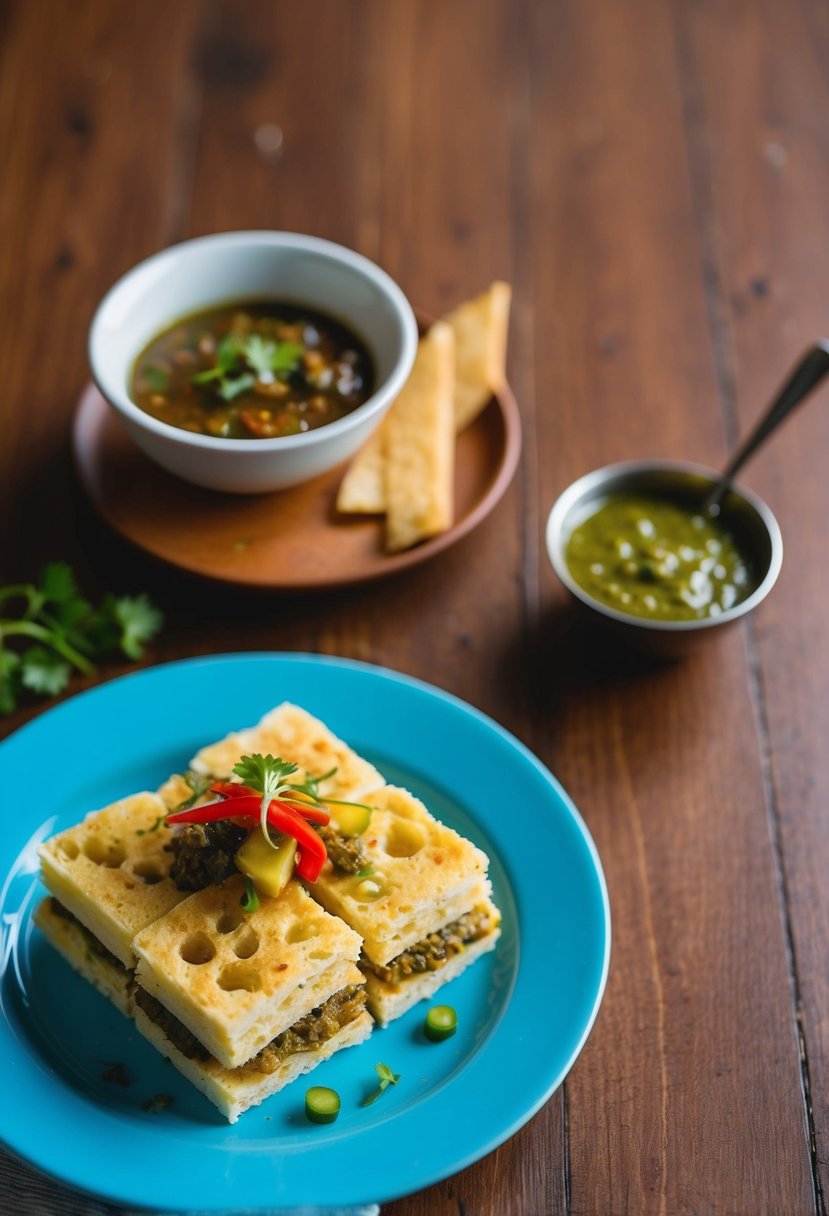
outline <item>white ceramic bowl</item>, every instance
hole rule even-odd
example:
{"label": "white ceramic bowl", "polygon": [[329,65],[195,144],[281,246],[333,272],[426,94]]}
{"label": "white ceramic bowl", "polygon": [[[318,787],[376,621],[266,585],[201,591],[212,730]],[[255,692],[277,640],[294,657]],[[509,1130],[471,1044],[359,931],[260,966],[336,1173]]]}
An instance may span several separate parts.
{"label": "white ceramic bowl", "polygon": [[[414,314],[402,291],[384,271],[362,256],[337,244],[301,234],[261,231],[214,234],[171,247],[135,266],[110,289],[95,313],[89,334],[89,356],[94,381],[144,453],[174,474],[202,486],[237,493],[257,493],[289,487],[323,473],[350,457],[378,424],[410,374],[419,336]],[[366,343],[374,362],[375,388],[371,397],[347,416],[308,432],[272,439],[226,439],[193,433],[159,421],[137,407],[128,394],[134,360],[154,336],[184,316],[234,300],[281,299],[328,314],[346,324]]]}

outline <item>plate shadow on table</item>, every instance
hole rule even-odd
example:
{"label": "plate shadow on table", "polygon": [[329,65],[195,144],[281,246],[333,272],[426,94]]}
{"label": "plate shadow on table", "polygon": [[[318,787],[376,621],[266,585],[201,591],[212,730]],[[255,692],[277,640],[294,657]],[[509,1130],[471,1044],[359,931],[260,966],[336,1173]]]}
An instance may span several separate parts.
{"label": "plate shadow on table", "polygon": [[[626,701],[635,697],[647,720],[647,765],[656,767],[675,742],[676,720],[659,712],[667,697],[679,705],[688,691],[689,681],[698,682],[707,664],[716,661],[717,643],[701,649],[699,653],[679,661],[655,657],[625,648],[614,634],[598,625],[577,605],[562,598],[548,605],[535,621],[530,622],[521,635],[513,635],[499,656],[496,678],[506,691],[511,688],[514,700],[519,680],[527,721],[535,724],[536,736],[524,740],[556,771],[556,742],[565,732],[584,728],[584,720],[606,720],[608,697],[617,699],[620,728],[626,730]],[[653,706],[653,714],[646,713],[649,701]]]}

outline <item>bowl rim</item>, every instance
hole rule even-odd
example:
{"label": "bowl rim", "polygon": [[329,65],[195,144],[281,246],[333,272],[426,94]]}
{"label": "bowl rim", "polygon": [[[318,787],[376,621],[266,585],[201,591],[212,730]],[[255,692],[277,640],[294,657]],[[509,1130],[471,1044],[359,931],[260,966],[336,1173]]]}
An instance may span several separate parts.
{"label": "bowl rim", "polygon": [[589,491],[614,478],[661,471],[701,476],[714,482],[722,476],[719,471],[697,463],[654,458],[614,463],[588,472],[571,483],[557,498],[548,516],[545,532],[547,554],[554,571],[565,586],[578,600],[601,615],[618,623],[640,629],[668,633],[696,632],[728,624],[749,613],[766,598],[777,580],[782,565],[783,547],[782,535],[775,516],[762,498],[739,483],[731,482],[730,489],[750,506],[763,524],[769,538],[770,552],[768,567],[764,577],[749,597],[716,616],[682,621],[651,620],[617,610],[594,598],[571,575],[564,553],[564,524],[570,513]]}
{"label": "bowl rim", "polygon": [[[403,291],[387,272],[362,254],[324,238],[289,231],[255,229],[212,233],[172,244],[136,263],[115,281],[98,303],[89,326],[87,349],[92,378],[105,400],[127,420],[160,438],[188,447],[216,452],[270,452],[312,447],[345,434],[366,422],[368,416],[380,412],[387,402],[399,394],[411,371],[416,353],[419,334],[414,311]],[[401,334],[401,351],[387,378],[367,399],[345,416],[323,426],[292,435],[269,438],[234,439],[191,432],[154,418],[133,402],[125,390],[101,373],[97,352],[103,339],[102,329],[107,311],[135,278],[154,266],[172,263],[193,251],[206,253],[219,245],[229,247],[273,247],[303,250],[348,267],[372,282],[380,291],[399,323]],[[172,315],[165,324],[176,323]]]}

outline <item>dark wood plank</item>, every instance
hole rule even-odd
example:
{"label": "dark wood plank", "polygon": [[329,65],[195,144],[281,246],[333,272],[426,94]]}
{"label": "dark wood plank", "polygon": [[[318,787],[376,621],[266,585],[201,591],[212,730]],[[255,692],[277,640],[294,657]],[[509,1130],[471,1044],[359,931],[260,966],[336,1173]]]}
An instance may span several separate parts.
{"label": "dark wood plank", "polygon": [[[641,662],[625,667],[570,615],[552,578],[546,580],[533,674],[536,719],[544,733],[540,749],[582,806],[605,862],[615,920],[613,961],[607,996],[596,1029],[567,1086],[571,1209],[576,1212],[809,1211],[813,1201],[788,965],[743,635],[721,635],[686,665],[648,670]],[[612,3],[536,5],[532,176],[535,329],[550,339],[536,344],[537,383],[547,396],[538,416],[541,495],[546,503],[578,473],[615,459],[655,454],[719,462],[723,435],[686,146],[672,13],[657,2],[637,5],[637,17]]]}
{"label": "dark wood plank", "polygon": [[[89,593],[159,587],[152,572],[94,522],[77,485],[69,451],[69,426],[78,395],[87,379],[86,334],[97,300],[121,272],[170,240],[181,187],[178,167],[182,146],[192,139],[189,68],[191,39],[201,17],[197,0],[188,0],[169,13],[159,0],[125,10],[90,2],[69,8],[40,2],[7,5],[0,75],[0,137],[4,151],[4,188],[0,193],[0,306],[5,320],[0,330],[0,364],[3,368],[3,434],[0,459],[0,583],[33,576],[45,561],[58,557],[73,561]],[[41,709],[31,704],[0,724],[3,734]],[[146,64],[154,64],[156,87],[146,87]]]}
{"label": "dark wood plank", "polygon": [[[563,1090],[514,1139],[455,1179],[387,1207],[393,1216],[642,1211],[809,1212],[815,1204],[802,1086],[810,1082],[817,1142],[814,1163],[824,1187],[827,1127],[824,960],[829,904],[824,890],[827,769],[824,612],[826,581],[818,525],[828,507],[821,460],[827,422],[817,407],[793,424],[750,476],[781,513],[788,563],[778,592],[748,629],[723,636],[684,667],[651,668],[614,657],[570,612],[539,551],[543,512],[574,475],[612,459],[656,453],[720,462],[725,435],[748,422],[789,359],[826,322],[820,275],[827,186],[826,11],[811,0],[751,6],[637,4],[464,0],[440,7],[422,0],[328,0],[321,32],[318,7],[256,0],[117,7],[91,0],[63,11],[44,0],[19,1],[0,10],[0,128],[8,187],[0,192],[0,365],[5,370],[0,457],[0,576],[18,579],[55,554],[73,559],[92,588],[147,589],[168,608],[168,626],[151,659],[238,648],[314,649],[376,661],[436,682],[481,706],[529,742],[571,789],[598,841],[608,873],[615,920],[614,966],[596,1032]],[[418,306],[436,313],[501,276],[516,285],[510,367],[528,438],[520,478],[493,518],[455,550],[384,585],[280,601],[201,586],[138,557],[113,540],[85,508],[68,466],[67,425],[85,374],[84,336],[97,297],[124,268],[169,240],[218,228],[290,227],[347,242],[387,266]],[[801,998],[806,1065],[801,1072],[794,998]],[[193,592],[204,614],[194,627]]]}
{"label": "dark wood plank", "polygon": [[[825,287],[829,264],[829,132],[825,120],[829,98],[825,64],[829,48],[829,15],[824,7],[807,1],[782,7],[769,3],[726,9],[706,2],[686,12],[682,32],[689,73],[696,80],[695,113],[698,126],[693,162],[711,277],[711,306],[722,349],[721,391],[736,433],[748,430],[791,363],[812,339],[829,334]],[[829,937],[829,895],[825,878],[829,857],[826,822],[829,781],[827,685],[829,681],[829,592],[825,556],[825,521],[829,515],[826,454],[829,449],[829,416],[825,389],[774,440],[744,475],[776,512],[784,535],[785,561],[779,585],[753,625],[751,639],[759,733],[766,756],[770,820],[796,973],[795,981],[804,1056],[803,1084],[807,1088],[821,1211],[829,1191],[829,1045],[826,1034],[826,942]]]}
{"label": "dark wood plank", "polygon": [[[485,287],[493,277],[514,278],[510,232],[514,199],[508,190],[492,190],[492,162],[508,166],[515,154],[515,113],[501,104],[501,95],[521,97],[520,43],[514,19],[497,4],[460,4],[438,12],[425,4],[329,3],[323,40],[313,7],[259,3],[223,4],[198,56],[204,89],[202,133],[188,232],[194,234],[232,227],[292,228],[345,242],[379,261],[401,284],[418,307],[435,314]],[[339,597],[321,596],[283,603],[269,621],[253,607],[260,642],[277,647],[319,650],[378,661],[444,685],[494,712],[503,698],[493,688],[485,658],[499,649],[499,636],[520,618],[520,589],[514,579],[521,570],[519,500],[514,493],[495,518],[452,553],[430,564],[426,583],[416,572]],[[238,645],[238,620],[235,615],[212,628],[211,643],[219,649]],[[261,153],[262,130],[279,127],[284,139],[277,156]],[[514,326],[513,347],[519,402],[522,398],[521,333]],[[477,116],[473,125],[456,106],[459,89]],[[294,48],[314,44],[312,56],[296,56]],[[507,724],[517,728],[521,719],[512,714]]]}

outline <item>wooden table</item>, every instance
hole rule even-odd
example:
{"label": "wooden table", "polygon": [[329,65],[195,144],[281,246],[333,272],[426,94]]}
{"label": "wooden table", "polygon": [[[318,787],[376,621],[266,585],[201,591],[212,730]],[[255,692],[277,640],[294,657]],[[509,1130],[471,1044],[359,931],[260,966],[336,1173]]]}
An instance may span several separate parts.
{"label": "wooden table", "polygon": [[[680,665],[656,667],[615,658],[575,618],[543,555],[543,521],[554,498],[578,474],[612,460],[652,455],[718,464],[806,343],[829,330],[829,9],[822,0],[639,0],[623,5],[611,0],[328,0],[324,3],[13,0],[0,10],[0,298],[2,582],[20,580],[53,555],[72,559],[89,588],[147,589],[167,609],[168,625],[147,661],[247,648],[308,650],[366,659],[438,683],[492,715],[539,753],[581,807],[606,866],[614,920],[613,961],[603,1009],[582,1057],[548,1105],[506,1145],[453,1179],[387,1207],[383,1216],[538,1216],[549,1213],[824,1213],[829,1162],[829,629],[827,565],[829,410],[818,402],[789,425],[745,478],[777,511],[787,551],[779,587],[755,616]],[[436,314],[502,276],[515,285],[509,373],[522,410],[525,442],[521,472],[492,518],[450,553],[381,585],[279,601],[202,587],[140,557],[110,536],[85,505],[68,457],[68,424],[86,375],[85,334],[96,301],[119,273],[158,248],[194,233],[253,227],[305,230],[349,244],[386,266],[418,306]],[[5,1163],[2,1211],[43,1211],[47,1203],[28,1170]],[[10,731],[42,708],[33,705],[2,723]],[[65,1194],[62,1211],[87,1210]]]}

